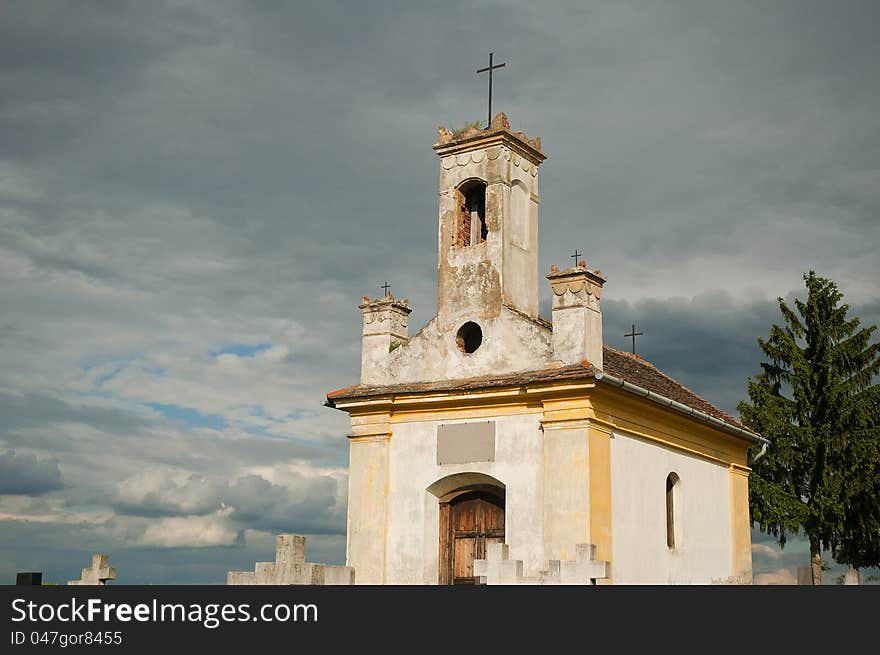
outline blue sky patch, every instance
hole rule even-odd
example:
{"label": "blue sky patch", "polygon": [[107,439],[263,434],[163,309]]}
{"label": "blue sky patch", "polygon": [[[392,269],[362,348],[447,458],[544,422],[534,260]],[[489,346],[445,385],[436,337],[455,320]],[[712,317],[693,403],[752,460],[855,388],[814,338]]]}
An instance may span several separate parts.
{"label": "blue sky patch", "polygon": [[226,427],[226,421],[221,415],[215,414],[205,414],[193,409],[174,405],[150,402],[145,404],[150,407],[161,413],[167,418],[173,422],[182,424],[188,427],[207,428],[218,430],[222,429]]}
{"label": "blue sky patch", "polygon": [[271,347],[271,343],[261,343],[259,344],[230,344],[210,353],[211,356],[215,358],[224,354],[233,354],[239,357],[252,357],[261,352],[267,350]]}

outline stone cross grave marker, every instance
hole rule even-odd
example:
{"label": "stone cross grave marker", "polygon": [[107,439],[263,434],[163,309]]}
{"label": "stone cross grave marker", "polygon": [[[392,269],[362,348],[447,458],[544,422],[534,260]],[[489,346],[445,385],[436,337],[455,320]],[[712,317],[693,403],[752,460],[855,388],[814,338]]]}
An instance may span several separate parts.
{"label": "stone cross grave marker", "polygon": [[101,586],[105,585],[107,580],[116,579],[117,575],[115,567],[109,566],[109,554],[94,553],[92,557],[92,562],[91,567],[83,568],[80,580],[70,580],[67,585],[76,585]]}
{"label": "stone cross grave marker", "polygon": [[256,562],[254,571],[229,571],[227,575],[227,585],[354,585],[354,571],[353,567],[309,563],[305,561],[305,551],[306,539],[303,535],[281,534],[276,537],[276,555],[275,562]]}
{"label": "stone cross grave marker", "polygon": [[509,560],[509,548],[507,544],[495,543],[488,546],[487,558],[474,560],[474,574],[478,579],[478,584],[500,585],[592,585],[598,579],[603,579],[609,577],[609,562],[596,559],[596,546],[591,544],[576,544],[576,560],[550,560],[548,571],[541,571],[531,576],[524,576],[522,560]]}

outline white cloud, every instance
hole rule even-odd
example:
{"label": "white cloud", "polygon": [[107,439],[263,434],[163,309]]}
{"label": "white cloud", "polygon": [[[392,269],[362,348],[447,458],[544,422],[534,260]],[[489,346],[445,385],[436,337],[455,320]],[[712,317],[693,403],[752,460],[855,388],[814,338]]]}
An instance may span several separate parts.
{"label": "white cloud", "polygon": [[779,550],[772,547],[766,544],[758,543],[754,543],[752,546],[752,553],[765,557],[773,559],[780,559],[784,554]]}
{"label": "white cloud", "polygon": [[770,572],[757,574],[754,578],[754,585],[797,585],[797,578],[789,569],[783,568]]}
{"label": "white cloud", "polygon": [[223,508],[209,515],[177,517],[166,517],[149,524],[138,543],[144,546],[157,546],[167,548],[194,547],[206,547],[228,545],[233,543],[238,533],[230,525],[228,517],[232,512],[232,508]]}
{"label": "white cloud", "polygon": [[118,486],[118,502],[122,507],[147,508],[156,511],[171,512],[183,514],[203,514],[216,508],[219,503],[219,492],[217,486],[204,476],[192,472],[169,469],[155,469],[138,473],[121,481]]}

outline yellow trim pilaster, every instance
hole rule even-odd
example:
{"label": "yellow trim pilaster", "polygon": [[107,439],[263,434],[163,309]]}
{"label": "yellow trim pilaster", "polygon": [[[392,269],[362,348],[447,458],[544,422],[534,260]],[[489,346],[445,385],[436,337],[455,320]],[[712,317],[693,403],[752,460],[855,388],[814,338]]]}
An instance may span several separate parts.
{"label": "yellow trim pilaster", "polygon": [[748,481],[749,469],[732,463],[728,468],[729,479],[732,555],[732,575],[741,582],[752,583],[751,524],[749,510]]}
{"label": "yellow trim pilaster", "polygon": [[349,454],[350,458],[347,529],[347,564],[356,569],[355,580],[357,584],[384,584],[386,580],[385,566],[387,534],[390,456],[389,451],[391,432],[388,412],[356,416],[352,416],[352,432],[349,436]]}
{"label": "yellow trim pilaster", "polygon": [[[588,427],[589,459],[590,535],[590,542],[597,547],[596,557],[600,560],[612,561],[612,518],[611,495],[611,430],[606,426],[591,420]],[[610,573],[613,577],[613,562]]]}
{"label": "yellow trim pilaster", "polygon": [[544,403],[544,413],[541,424],[543,432],[544,474],[544,568],[548,566],[549,560],[572,560],[576,558],[576,545],[589,542],[590,491],[589,486],[589,459],[587,435],[589,403],[586,397],[572,400],[550,401]]}

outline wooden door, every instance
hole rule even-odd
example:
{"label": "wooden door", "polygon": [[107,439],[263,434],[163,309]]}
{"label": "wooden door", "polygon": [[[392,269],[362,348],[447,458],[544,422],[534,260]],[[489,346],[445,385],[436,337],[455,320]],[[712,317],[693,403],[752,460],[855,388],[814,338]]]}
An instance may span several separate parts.
{"label": "wooden door", "polygon": [[492,543],[503,543],[505,535],[504,520],[504,500],[490,492],[474,491],[458,495],[447,503],[441,503],[440,512],[441,525],[440,562],[440,584],[474,584],[473,563],[475,559],[485,559],[488,545]]}

